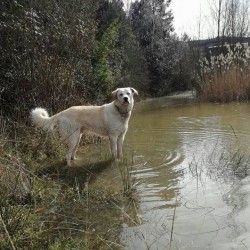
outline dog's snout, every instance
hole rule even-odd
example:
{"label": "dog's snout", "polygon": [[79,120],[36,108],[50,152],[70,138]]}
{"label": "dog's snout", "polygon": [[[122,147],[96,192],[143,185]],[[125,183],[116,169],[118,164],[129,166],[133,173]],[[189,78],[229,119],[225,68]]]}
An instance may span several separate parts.
{"label": "dog's snout", "polygon": [[123,98],[125,102],[128,102],[128,97],[125,97]]}

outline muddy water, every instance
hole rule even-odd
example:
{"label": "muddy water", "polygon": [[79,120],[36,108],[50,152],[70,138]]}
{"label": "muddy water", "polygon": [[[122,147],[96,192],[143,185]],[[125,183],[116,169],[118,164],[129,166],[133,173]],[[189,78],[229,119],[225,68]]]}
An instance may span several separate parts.
{"label": "muddy water", "polygon": [[138,182],[137,189],[139,196],[138,222],[133,225],[124,224],[121,236],[125,249],[250,249],[250,180],[248,176],[250,163],[249,159],[250,131],[250,104],[202,104],[194,103],[192,99],[164,98],[141,102],[137,105],[136,110],[133,114],[125,143],[125,153],[128,158],[133,158],[135,167],[132,174]]}

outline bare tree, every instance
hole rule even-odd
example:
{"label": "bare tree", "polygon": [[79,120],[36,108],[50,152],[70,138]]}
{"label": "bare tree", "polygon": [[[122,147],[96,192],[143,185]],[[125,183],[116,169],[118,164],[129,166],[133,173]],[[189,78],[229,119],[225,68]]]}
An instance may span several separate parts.
{"label": "bare tree", "polygon": [[211,17],[212,17],[214,30],[216,30],[217,37],[218,41],[218,48],[224,42],[222,38],[229,37],[244,37],[249,35],[250,21],[250,9],[249,4],[250,6],[249,0],[207,0],[209,1]]}
{"label": "bare tree", "polygon": [[249,1],[247,0],[231,0],[227,2],[226,3],[225,7],[224,26],[224,32],[225,36],[234,37],[243,37],[248,35],[249,33],[249,21],[250,23],[249,14]]}
{"label": "bare tree", "polygon": [[225,0],[211,0],[209,4],[210,4],[210,9],[212,17],[216,24],[217,43],[218,49],[220,49],[221,27],[222,20],[224,9],[224,4]]}
{"label": "bare tree", "polygon": [[244,0],[246,1],[243,1],[240,7],[240,12],[238,18],[238,25],[237,29],[239,33],[238,32],[238,36],[243,37],[249,35],[250,20],[249,16],[250,16],[249,0]]}

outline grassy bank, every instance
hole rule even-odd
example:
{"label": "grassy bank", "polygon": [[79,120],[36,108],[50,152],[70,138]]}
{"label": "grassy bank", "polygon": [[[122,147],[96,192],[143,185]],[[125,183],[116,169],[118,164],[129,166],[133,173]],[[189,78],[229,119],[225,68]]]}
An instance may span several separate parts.
{"label": "grassy bank", "polygon": [[[118,164],[106,159],[97,159],[92,163],[79,164],[71,167],[67,167],[64,158],[65,151],[62,142],[58,141],[57,136],[52,134],[48,135],[37,131],[27,125],[8,124],[1,119],[0,150],[1,154],[0,161],[0,249],[103,249],[121,249],[122,245],[119,237],[122,223],[130,217],[129,213],[134,204],[135,199],[132,190],[133,184],[127,171],[132,167],[124,162]],[[112,177],[108,175],[113,172]]]}

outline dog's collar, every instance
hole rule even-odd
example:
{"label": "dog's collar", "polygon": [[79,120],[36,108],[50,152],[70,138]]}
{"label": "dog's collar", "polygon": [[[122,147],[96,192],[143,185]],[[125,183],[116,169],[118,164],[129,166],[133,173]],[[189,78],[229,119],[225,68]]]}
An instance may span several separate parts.
{"label": "dog's collar", "polygon": [[125,116],[131,112],[132,111],[128,111],[124,112],[116,105],[115,106],[116,108],[121,115],[121,116]]}

